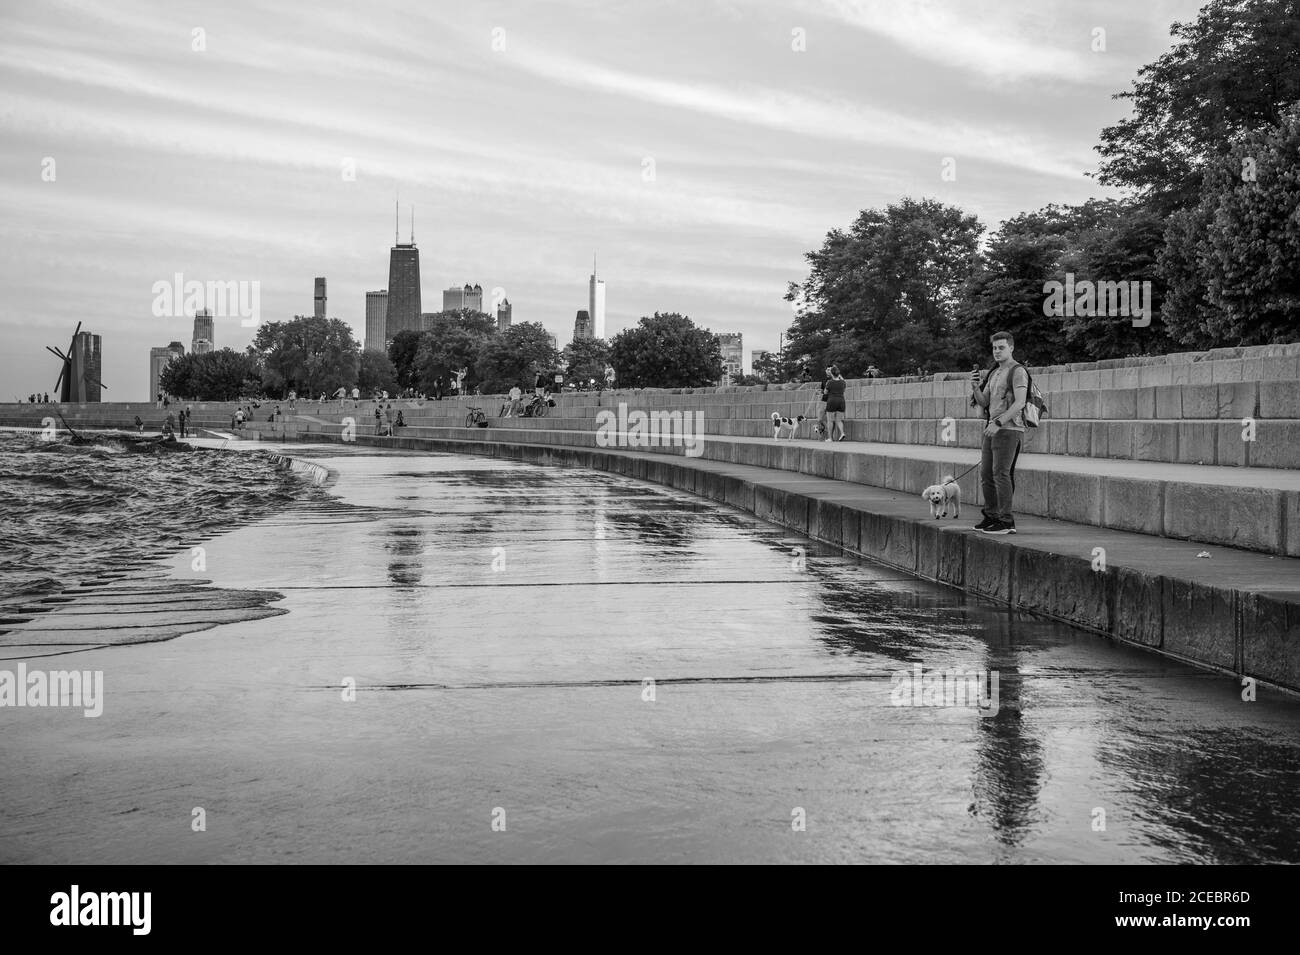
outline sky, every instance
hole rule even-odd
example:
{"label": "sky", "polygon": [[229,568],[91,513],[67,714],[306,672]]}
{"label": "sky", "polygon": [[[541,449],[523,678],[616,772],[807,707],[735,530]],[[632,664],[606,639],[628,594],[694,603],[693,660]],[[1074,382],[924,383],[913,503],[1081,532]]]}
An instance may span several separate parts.
{"label": "sky", "polygon": [[[1129,113],[1128,101],[1112,99],[1170,45],[1170,24],[1195,19],[1197,0],[1002,0],[755,0],[479,2],[223,2],[47,2],[0,7],[0,401],[54,388],[60,364],[43,346],[66,347],[77,322],[103,337],[103,400],[146,399],[149,349],[177,339],[190,349],[191,318],[155,312],[155,282],[257,282],[261,322],[312,313],[314,276],[328,278],[329,310],[364,339],[365,292],[386,287],[396,199],[401,205],[401,241],[408,241],[411,209],[421,260],[424,311],[440,310],[442,288],[476,283],[511,300],[514,321],[539,321],[567,345],[577,309],[586,307],[593,254],[607,289],[607,336],[655,312],[679,311],[711,330],[743,333],[746,368],[754,348],[774,349],[793,316],[786,285],[808,275],[804,255],[867,208],[882,208],[904,196],[937,198],[978,216],[988,230],[1020,211],[1116,194],[1093,181],[1099,130]],[[216,347],[244,348],[256,331],[235,315],[216,317]]]}

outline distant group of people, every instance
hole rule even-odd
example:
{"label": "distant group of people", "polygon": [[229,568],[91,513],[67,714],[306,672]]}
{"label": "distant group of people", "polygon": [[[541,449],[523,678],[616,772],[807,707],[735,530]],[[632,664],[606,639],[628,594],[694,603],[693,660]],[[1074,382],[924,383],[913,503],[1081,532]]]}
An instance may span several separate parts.
{"label": "distant group of people", "polygon": [[377,405],[374,412],[376,420],[376,434],[380,436],[394,436],[394,429],[406,427],[402,411],[398,409],[394,416],[390,415],[393,406],[389,403]]}
{"label": "distant group of people", "polygon": [[50,403],[49,394],[34,393],[29,395],[28,399],[29,403]]}

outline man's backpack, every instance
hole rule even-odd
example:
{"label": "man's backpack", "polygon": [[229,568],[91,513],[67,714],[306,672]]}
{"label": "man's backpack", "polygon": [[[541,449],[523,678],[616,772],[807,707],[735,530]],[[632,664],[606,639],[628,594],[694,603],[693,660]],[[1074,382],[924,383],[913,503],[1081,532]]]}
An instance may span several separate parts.
{"label": "man's backpack", "polygon": [[[1017,366],[1025,370],[1027,378],[1027,401],[1022,413],[1027,428],[1038,428],[1041,419],[1050,416],[1049,407],[1042,392],[1034,383],[1028,367],[1014,362],[1007,376],[1006,392],[1011,402],[1014,403],[1014,371]],[[986,374],[982,387],[987,386],[989,378],[997,368],[995,363]],[[985,412],[987,417],[988,408]]]}

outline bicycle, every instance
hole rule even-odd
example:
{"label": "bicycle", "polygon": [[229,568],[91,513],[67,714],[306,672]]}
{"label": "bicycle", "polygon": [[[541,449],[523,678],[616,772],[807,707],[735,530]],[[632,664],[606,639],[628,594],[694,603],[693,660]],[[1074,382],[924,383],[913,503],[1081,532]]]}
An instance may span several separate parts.
{"label": "bicycle", "polygon": [[465,428],[476,427],[487,427],[488,422],[486,416],[481,407],[474,407],[469,407],[465,422]]}
{"label": "bicycle", "polygon": [[532,399],[524,408],[522,412],[522,417],[546,417],[550,406],[548,400],[545,396],[535,395]]}

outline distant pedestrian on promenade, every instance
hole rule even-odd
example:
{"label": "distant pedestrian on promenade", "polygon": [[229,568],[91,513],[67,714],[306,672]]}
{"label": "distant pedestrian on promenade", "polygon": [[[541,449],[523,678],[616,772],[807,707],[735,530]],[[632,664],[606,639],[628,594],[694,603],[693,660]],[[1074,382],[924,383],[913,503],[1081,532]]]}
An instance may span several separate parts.
{"label": "distant pedestrian on promenade", "polygon": [[352,390],[351,395],[353,402],[353,407],[355,411],[359,408],[360,398],[360,391],[358,386],[354,386]]}
{"label": "distant pedestrian on promenade", "polygon": [[444,387],[444,382],[442,376],[440,375],[435,378],[433,385],[434,393],[434,399],[439,401],[442,400]]}
{"label": "distant pedestrian on promenade", "polygon": [[289,407],[291,413],[296,412],[296,400],[297,396],[295,390],[290,390],[288,397]]}
{"label": "distant pedestrian on promenade", "polygon": [[509,403],[506,408],[505,417],[514,417],[518,415],[522,398],[522,392],[518,385],[513,385],[509,392]]}
{"label": "distant pedestrian on promenade", "polygon": [[143,422],[139,415],[135,415],[134,422],[137,428],[137,432],[142,432],[143,426]]}
{"label": "distant pedestrian on promenade", "polygon": [[607,362],[604,367],[604,374],[605,388],[608,390],[613,390],[615,385],[616,377],[616,371],[612,364]]}
{"label": "distant pedestrian on promenade", "polygon": [[177,415],[179,426],[179,435],[182,439],[187,436],[186,429],[186,413],[184,409],[180,409]]}
{"label": "distant pedestrian on promenade", "polygon": [[1023,411],[1028,399],[1028,371],[1013,358],[1014,340],[1009,332],[996,332],[991,339],[994,364],[982,381],[978,369],[972,372],[972,401],[984,409],[988,423],[982,438],[981,477],[985,519],[974,528],[989,534],[1005,535],[1017,533],[1013,514],[1014,472],[1025,430]]}
{"label": "distant pedestrian on promenade", "polygon": [[166,416],[165,423],[165,430],[169,432],[174,432],[176,425],[175,413],[169,411]]}
{"label": "distant pedestrian on promenade", "polygon": [[44,393],[44,403],[48,404],[50,401],[49,395],[48,393]]}
{"label": "distant pedestrian on promenade", "polygon": [[[826,395],[827,435],[826,441],[842,441],[846,438],[845,421],[846,406],[845,397],[847,383],[841,375],[837,366],[831,366],[828,370],[831,376],[825,384]],[[835,435],[838,428],[838,437]]]}
{"label": "distant pedestrian on promenade", "polygon": [[161,391],[157,393],[156,399],[157,403],[156,406],[159,410],[163,408],[163,395]]}
{"label": "distant pedestrian on promenade", "polygon": [[340,386],[336,391],[334,396],[338,399],[340,411],[344,410],[344,403],[347,396],[347,391],[344,386]]}

